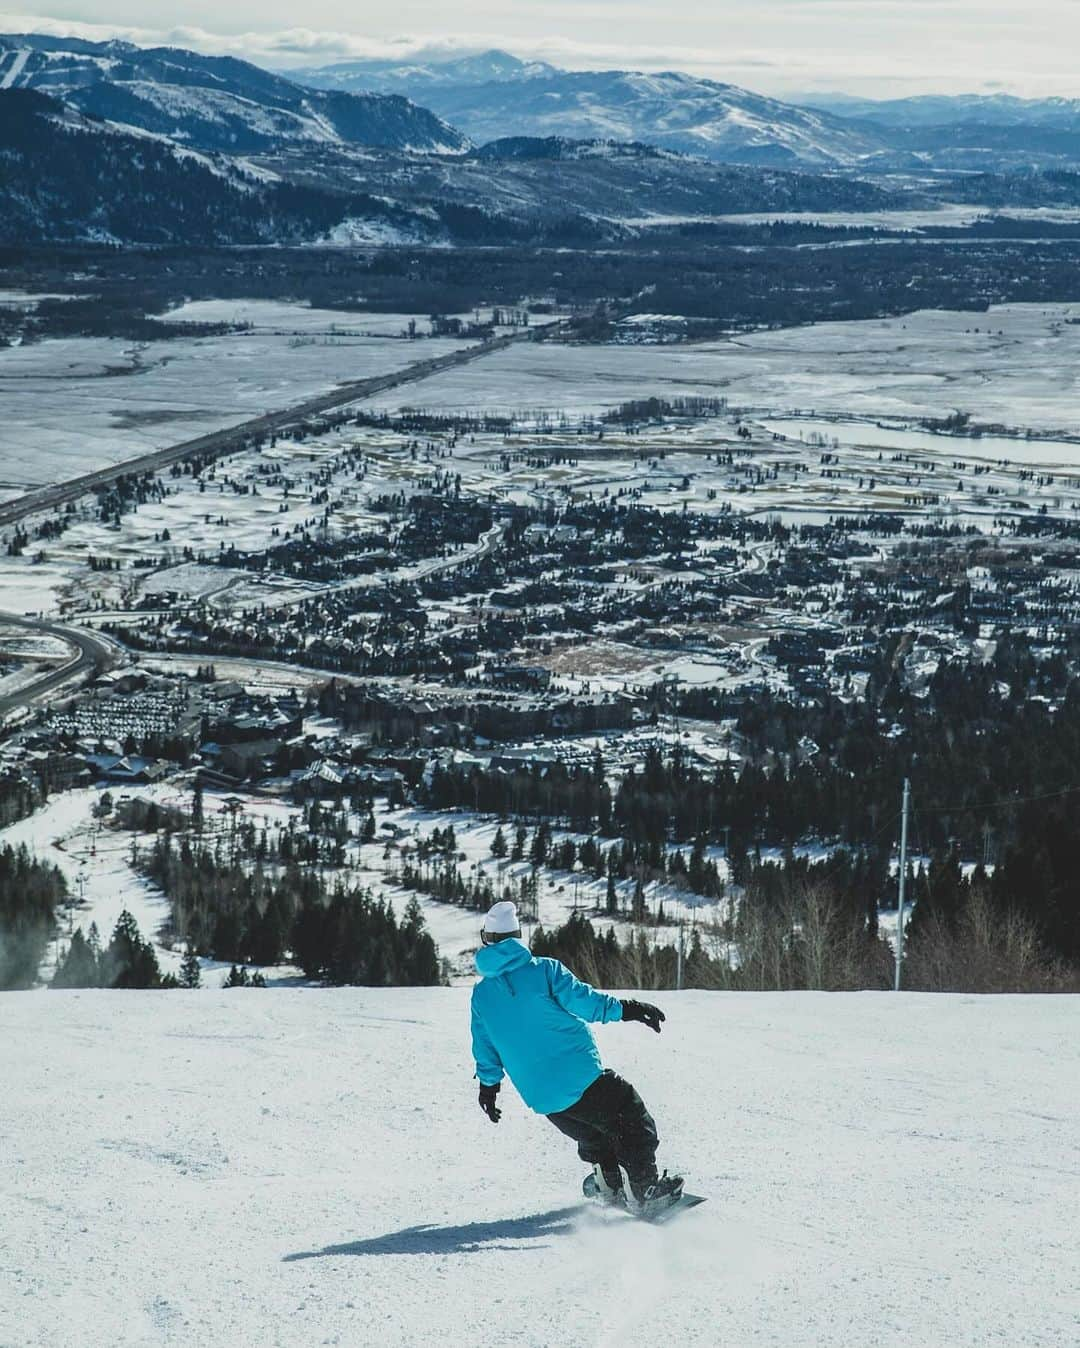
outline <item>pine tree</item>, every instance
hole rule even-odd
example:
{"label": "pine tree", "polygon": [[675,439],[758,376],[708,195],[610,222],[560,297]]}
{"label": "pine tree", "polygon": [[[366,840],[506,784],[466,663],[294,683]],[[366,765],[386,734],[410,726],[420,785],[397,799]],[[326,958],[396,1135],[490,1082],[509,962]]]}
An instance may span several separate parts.
{"label": "pine tree", "polygon": [[62,963],[58,965],[51,983],[52,988],[88,988],[98,986],[100,977],[97,954],[84,936],[81,927],[74,932],[66,955]]}
{"label": "pine tree", "polygon": [[179,976],[179,984],[181,988],[194,989],[201,987],[201,968],[199,960],[193,948],[189,946],[181,964]]}
{"label": "pine tree", "polygon": [[150,944],[143,941],[137,923],[129,911],[124,909],[119,917],[109,945],[102,958],[102,985],[114,988],[151,988],[160,986],[161,976],[155,952]]}
{"label": "pine tree", "polygon": [[191,823],[193,832],[198,835],[202,833],[204,822],[204,812],[203,789],[201,778],[197,773],[194,783],[192,794]]}
{"label": "pine tree", "polygon": [[235,965],[231,966],[229,974],[223,986],[226,988],[241,987],[249,987],[250,983],[247,971],[244,967]]}
{"label": "pine tree", "polygon": [[506,856],[508,851],[508,845],[501,824],[497,829],[496,833],[491,845],[491,855],[496,858],[500,859]]}

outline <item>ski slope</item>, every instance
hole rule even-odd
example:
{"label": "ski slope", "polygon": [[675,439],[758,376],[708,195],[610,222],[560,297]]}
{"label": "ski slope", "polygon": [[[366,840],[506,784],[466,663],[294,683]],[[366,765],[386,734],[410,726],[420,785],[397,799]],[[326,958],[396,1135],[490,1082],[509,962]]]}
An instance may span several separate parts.
{"label": "ski slope", "polygon": [[477,1108],[467,1041],[467,989],[12,993],[0,996],[0,1343],[6,1348],[117,1348],[138,1345],[470,1345],[707,1345],[836,1348],[1059,1348],[1080,1342],[1080,1307],[1075,1240],[1080,1158],[1080,999],[800,994],[657,994],[669,1017],[660,1039],[636,1024],[599,1027],[605,1059],[636,1082],[659,1120],[663,1162],[680,1167],[710,1202],[663,1229],[583,1208],[576,1195],[583,1170],[567,1140],[503,1089],[504,1120],[493,1127]]}

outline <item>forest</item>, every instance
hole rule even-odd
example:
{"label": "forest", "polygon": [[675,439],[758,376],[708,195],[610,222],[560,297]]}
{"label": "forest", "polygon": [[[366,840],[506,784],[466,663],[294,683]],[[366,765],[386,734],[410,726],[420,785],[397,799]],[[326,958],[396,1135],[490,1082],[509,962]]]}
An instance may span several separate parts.
{"label": "forest", "polygon": [[695,334],[901,314],[928,307],[984,311],[991,304],[1019,301],[1070,302],[1080,298],[1080,244],[1073,238],[1011,237],[1011,228],[984,226],[955,238],[942,229],[934,240],[899,234],[886,247],[865,232],[812,225],[716,225],[675,227],[603,244],[570,238],[445,248],[228,249],[168,246],[120,250],[82,244],[0,247],[0,265],[8,283],[85,297],[76,304],[52,303],[21,323],[27,337],[97,335],[137,338],[180,336],[177,325],[147,327],[147,314],[161,314],[188,299],[282,299],[328,309],[355,307],[356,294],[370,312],[455,315],[489,304],[517,306],[525,295],[576,311],[579,339],[607,340],[618,317],[655,311],[698,319]]}

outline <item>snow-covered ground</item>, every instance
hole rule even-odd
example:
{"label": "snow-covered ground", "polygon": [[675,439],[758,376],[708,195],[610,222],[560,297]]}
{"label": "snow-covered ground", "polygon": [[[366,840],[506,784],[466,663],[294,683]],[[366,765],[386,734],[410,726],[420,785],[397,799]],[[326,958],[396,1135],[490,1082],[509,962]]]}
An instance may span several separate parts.
{"label": "snow-covered ground", "polygon": [[[213,337],[178,338],[151,344],[100,338],[57,339],[0,351],[0,395],[5,413],[0,425],[0,491],[24,489],[71,477],[270,412],[334,389],[338,384],[395,371],[412,362],[442,355],[463,345],[454,339],[431,339],[420,345],[383,336],[283,335],[255,332]],[[352,331],[365,324],[365,315],[341,313],[338,324]],[[297,326],[308,311],[297,305]]]}
{"label": "snow-covered ground", "polygon": [[797,1348],[1063,1348],[1080,1340],[1074,1221],[1080,1198],[1080,1123],[1073,1105],[1080,1066],[1076,999],[804,994],[655,994],[669,1017],[660,1039],[634,1024],[598,1028],[604,1059],[635,1082],[658,1120],[662,1163],[682,1170],[709,1202],[663,1229],[585,1208],[576,1195],[583,1170],[570,1143],[505,1089],[497,1129],[478,1110],[469,1052],[467,989],[1,994],[0,1187],[0,1343],[20,1348],[140,1348],[221,1344],[411,1348],[421,1343],[566,1348],[684,1345]]}
{"label": "snow-covered ground", "polygon": [[1080,326],[1069,321],[1080,313],[1075,305],[1010,304],[979,313],[932,310],[878,320],[825,323],[743,335],[720,341],[656,346],[519,345],[496,353],[480,364],[441,372],[420,384],[379,394],[371,405],[390,409],[402,406],[468,412],[594,413],[624,401],[649,397],[724,396],[736,405],[781,412],[796,409],[864,416],[941,417],[961,408],[976,420],[1033,429],[1080,430],[1077,398],[1080,362]]}
{"label": "snow-covered ground", "polygon": [[199,324],[210,323],[250,324],[253,331],[313,335],[339,335],[345,333],[398,337],[404,335],[411,319],[422,337],[428,335],[431,329],[430,316],[417,314],[376,313],[360,310],[326,310],[295,302],[257,299],[213,299],[188,302],[156,317],[166,322]]}
{"label": "snow-covered ground", "polygon": [[776,222],[818,224],[828,226],[920,231],[927,228],[962,228],[991,217],[1027,220],[1037,223],[1068,223],[1080,221],[1080,210],[1069,207],[987,207],[956,203],[943,203],[937,207],[913,210],[889,210],[862,212],[754,212],[696,218],[721,220],[741,224],[766,224]]}

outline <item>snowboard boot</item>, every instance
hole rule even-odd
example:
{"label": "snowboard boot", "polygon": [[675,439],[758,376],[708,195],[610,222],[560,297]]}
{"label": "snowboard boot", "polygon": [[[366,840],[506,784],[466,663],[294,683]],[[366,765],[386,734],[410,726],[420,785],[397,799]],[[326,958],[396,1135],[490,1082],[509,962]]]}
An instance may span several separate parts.
{"label": "snowboard boot", "polygon": [[626,1204],[626,1197],[621,1172],[617,1166],[606,1171],[602,1165],[597,1163],[590,1174],[585,1177],[582,1188],[585,1197],[595,1199],[606,1205],[613,1206]]}
{"label": "snowboard boot", "polygon": [[630,1194],[627,1200],[627,1209],[636,1216],[646,1220],[653,1220],[666,1209],[677,1203],[682,1198],[684,1181],[681,1176],[670,1176],[666,1171],[658,1178],[654,1177],[644,1183],[631,1181]]}

